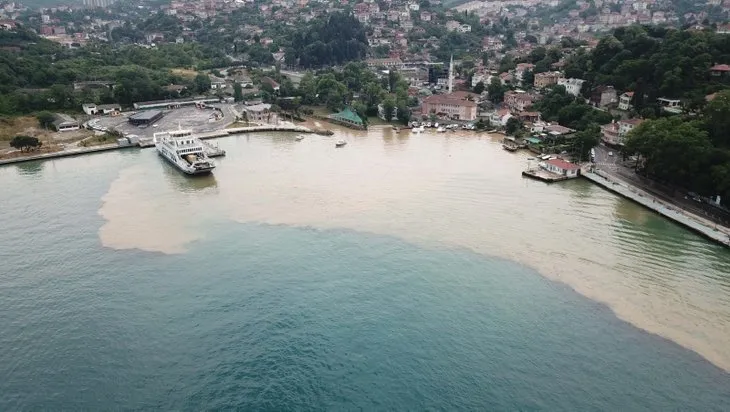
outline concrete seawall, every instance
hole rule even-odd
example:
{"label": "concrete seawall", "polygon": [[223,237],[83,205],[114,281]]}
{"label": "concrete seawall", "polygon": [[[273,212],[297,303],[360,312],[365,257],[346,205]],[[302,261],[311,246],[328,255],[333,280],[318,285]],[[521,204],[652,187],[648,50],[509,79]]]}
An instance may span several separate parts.
{"label": "concrete seawall", "polygon": [[60,152],[47,153],[36,155],[0,160],[0,165],[7,165],[39,160],[45,160],[77,156],[114,150],[140,148],[137,146],[120,146],[115,143],[113,144],[105,145],[93,147],[59,151]]}
{"label": "concrete seawall", "polygon": [[[141,147],[136,145],[126,146],[120,146],[115,143],[106,145],[98,146],[87,148],[81,148],[50,153],[0,160],[0,166],[40,160],[47,160],[84,155],[109,151],[135,148],[139,149]],[[288,132],[313,133],[313,131],[306,127],[294,125],[282,126],[270,125],[272,126],[251,126],[236,128],[224,129],[195,136],[202,140],[224,137],[238,134],[260,132]],[[155,146],[145,146],[142,148],[153,147]]]}
{"label": "concrete seawall", "polygon": [[599,172],[584,172],[581,176],[614,193],[631,200],[693,231],[698,234],[725,246],[730,248],[730,230],[724,229],[701,217],[684,211],[677,207],[666,203],[657,199],[651,195],[624,182],[617,179],[605,177]]}

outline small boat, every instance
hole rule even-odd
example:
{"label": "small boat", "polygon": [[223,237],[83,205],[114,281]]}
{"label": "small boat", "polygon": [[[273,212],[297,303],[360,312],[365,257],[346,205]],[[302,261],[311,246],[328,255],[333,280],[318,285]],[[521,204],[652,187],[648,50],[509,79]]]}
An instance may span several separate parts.
{"label": "small boat", "polygon": [[420,133],[425,131],[425,128],[422,126],[418,126],[420,127],[415,127],[411,130],[415,133]]}
{"label": "small boat", "polygon": [[400,128],[397,126],[393,126],[392,128],[396,133],[400,131]]}
{"label": "small boat", "polygon": [[297,141],[300,141],[304,139],[304,136],[303,135],[299,135],[295,137],[296,142]]}
{"label": "small boat", "polygon": [[503,149],[508,151],[513,152],[519,149],[518,148],[518,147],[513,145],[505,144],[502,145]]}
{"label": "small boat", "polygon": [[346,145],[348,143],[344,140],[338,140],[335,145],[335,147],[342,147]]}
{"label": "small boat", "polygon": [[437,130],[437,132],[444,132],[447,130],[443,127],[438,127]]}

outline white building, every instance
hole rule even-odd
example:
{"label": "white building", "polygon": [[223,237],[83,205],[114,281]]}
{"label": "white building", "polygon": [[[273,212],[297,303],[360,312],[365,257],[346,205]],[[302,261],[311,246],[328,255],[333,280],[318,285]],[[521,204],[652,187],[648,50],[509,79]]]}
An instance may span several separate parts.
{"label": "white building", "polygon": [[666,112],[674,114],[678,114],[682,113],[682,107],[680,99],[658,98],[657,100],[661,108]]}
{"label": "white building", "polygon": [[551,159],[540,164],[541,167],[550,172],[553,173],[570,178],[579,177],[580,166],[560,159]]}
{"label": "white building", "polygon": [[107,115],[118,115],[121,111],[121,105],[117,104],[96,105],[92,103],[82,104],[82,108],[85,114],[90,115],[100,115],[98,114]]}
{"label": "white building", "polygon": [[626,111],[630,110],[632,106],[631,102],[634,94],[634,92],[625,92],[619,97],[619,101],[618,108],[620,110]]}
{"label": "white building", "polygon": [[567,93],[575,96],[579,96],[583,85],[586,80],[571,78],[559,78],[557,84],[565,87]]}

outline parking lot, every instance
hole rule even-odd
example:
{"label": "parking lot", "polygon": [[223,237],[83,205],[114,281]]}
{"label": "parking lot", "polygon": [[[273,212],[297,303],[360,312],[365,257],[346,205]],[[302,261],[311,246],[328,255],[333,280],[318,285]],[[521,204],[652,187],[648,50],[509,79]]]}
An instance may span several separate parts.
{"label": "parking lot", "polygon": [[[144,126],[134,126],[128,122],[128,117],[136,112],[126,112],[119,116],[107,116],[95,118],[97,125],[103,127],[110,129],[115,129],[127,135],[136,135],[142,137],[152,137],[153,133],[162,131],[178,129],[178,127],[191,130],[195,133],[204,133],[222,129],[235,120],[229,104],[219,104],[214,105],[222,110],[218,111],[210,108],[204,109],[200,109],[193,107],[186,107],[169,110],[163,110],[164,116],[156,121],[152,124]],[[215,120],[214,113],[222,114],[221,118]]]}

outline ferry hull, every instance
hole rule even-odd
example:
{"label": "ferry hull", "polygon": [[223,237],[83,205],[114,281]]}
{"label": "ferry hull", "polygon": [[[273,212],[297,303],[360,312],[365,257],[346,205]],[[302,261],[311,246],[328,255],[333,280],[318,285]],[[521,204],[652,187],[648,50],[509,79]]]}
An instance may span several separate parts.
{"label": "ferry hull", "polygon": [[182,172],[187,175],[193,176],[202,175],[206,175],[210,174],[215,167],[215,165],[207,168],[186,168],[182,167],[179,163],[170,158],[164,154],[158,148],[158,155],[164,159],[169,163]]}

